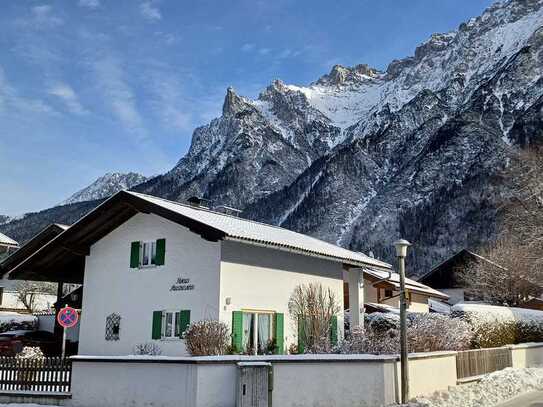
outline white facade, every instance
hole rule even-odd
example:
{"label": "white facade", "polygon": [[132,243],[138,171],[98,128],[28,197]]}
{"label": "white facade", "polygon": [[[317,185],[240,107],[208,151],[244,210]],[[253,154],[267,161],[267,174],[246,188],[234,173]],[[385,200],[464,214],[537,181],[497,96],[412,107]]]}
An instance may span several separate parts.
{"label": "white facade", "polygon": [[[155,215],[137,214],[93,245],[86,259],[81,325],[80,331],[79,354],[106,355],[127,355],[132,353],[135,345],[152,341],[153,312],[161,310],[191,310],[191,321],[206,319],[217,319],[219,315],[219,291],[220,243],[206,241],[186,228]],[[138,269],[130,269],[130,246],[132,241],[151,241],[166,238],[165,265]],[[121,316],[119,341],[105,341],[106,317],[115,312]],[[159,344],[164,355],[185,355],[184,341],[178,339],[160,340]],[[189,279],[195,289],[188,291],[169,291],[179,278]]]}
{"label": "white facade", "polygon": [[[85,264],[83,304],[80,332],[79,355],[131,355],[135,345],[152,341],[153,312],[165,310],[177,311],[190,309],[190,322],[205,319],[219,319],[231,326],[233,311],[284,313],[284,348],[297,341],[295,327],[288,314],[288,301],[296,285],[303,283],[318,282],[333,291],[341,307],[343,307],[342,263],[277,250],[228,241],[210,242],[184,227],[156,215],[139,213],[135,216],[92,245]],[[141,268],[130,268],[131,243],[135,241],[155,241],[165,238],[166,244],[164,265]],[[186,354],[184,340],[178,338],[157,340],[163,355],[174,356]],[[121,317],[118,340],[106,340],[106,318],[114,312]],[[181,278],[185,285],[194,286],[189,290],[170,290]],[[338,321],[338,326],[342,328],[342,321]]]}
{"label": "white facade", "polygon": [[[220,319],[230,325],[232,320],[232,311],[267,312],[284,313],[284,345],[287,350],[291,344],[297,344],[297,331],[295,323],[290,317],[288,310],[288,301],[296,286],[313,282],[318,282],[326,289],[330,289],[343,310],[343,294],[342,263],[270,249],[227,241],[222,243],[221,260],[221,304]],[[343,321],[338,318],[338,327],[342,331]]]}

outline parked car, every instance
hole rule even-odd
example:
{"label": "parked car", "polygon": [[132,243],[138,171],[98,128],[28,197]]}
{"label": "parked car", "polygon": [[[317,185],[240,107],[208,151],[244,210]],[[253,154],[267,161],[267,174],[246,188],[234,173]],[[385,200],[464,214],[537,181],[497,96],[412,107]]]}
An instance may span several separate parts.
{"label": "parked car", "polygon": [[44,331],[31,331],[19,330],[17,331],[11,331],[0,333],[0,355],[8,356],[12,356],[18,353],[25,347],[39,347],[45,355],[50,356],[60,354],[61,344],[52,332]]}

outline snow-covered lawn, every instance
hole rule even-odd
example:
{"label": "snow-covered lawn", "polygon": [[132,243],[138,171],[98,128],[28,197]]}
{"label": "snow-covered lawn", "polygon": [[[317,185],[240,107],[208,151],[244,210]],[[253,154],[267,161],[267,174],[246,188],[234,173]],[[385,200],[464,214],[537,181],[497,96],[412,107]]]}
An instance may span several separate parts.
{"label": "snow-covered lawn", "polygon": [[420,397],[406,406],[411,407],[492,407],[500,403],[524,393],[537,390],[543,390],[543,368],[523,368],[519,369],[509,368],[484,376],[479,382],[457,386],[452,388],[446,392],[439,392],[430,397]]}

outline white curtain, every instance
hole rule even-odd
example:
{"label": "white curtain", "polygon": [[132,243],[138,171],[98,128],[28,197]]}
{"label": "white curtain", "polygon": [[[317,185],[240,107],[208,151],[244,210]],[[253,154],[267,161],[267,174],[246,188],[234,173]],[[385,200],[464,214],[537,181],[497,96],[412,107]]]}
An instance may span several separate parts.
{"label": "white curtain", "polygon": [[258,353],[265,353],[267,349],[268,342],[271,338],[270,319],[271,314],[258,314]]}

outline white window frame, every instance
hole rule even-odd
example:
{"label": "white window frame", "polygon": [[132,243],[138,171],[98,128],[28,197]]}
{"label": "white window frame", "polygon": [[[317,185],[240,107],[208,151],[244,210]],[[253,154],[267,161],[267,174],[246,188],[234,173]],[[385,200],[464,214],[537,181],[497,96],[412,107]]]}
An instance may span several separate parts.
{"label": "white window frame", "polygon": [[[140,261],[139,268],[145,268],[156,267],[156,241],[140,241],[140,250],[139,257]],[[148,252],[147,254],[148,258],[148,262],[146,265],[144,262],[146,247]],[[154,263],[153,261],[154,258]]]}
{"label": "white window frame", "polygon": [[[167,341],[173,341],[177,340],[178,341],[182,339],[178,336],[176,336],[176,331],[181,327],[177,327],[180,315],[180,311],[174,310],[163,310],[162,313],[161,339]],[[167,316],[168,314],[172,315],[173,320],[172,321],[172,329],[171,336],[166,336]]]}

